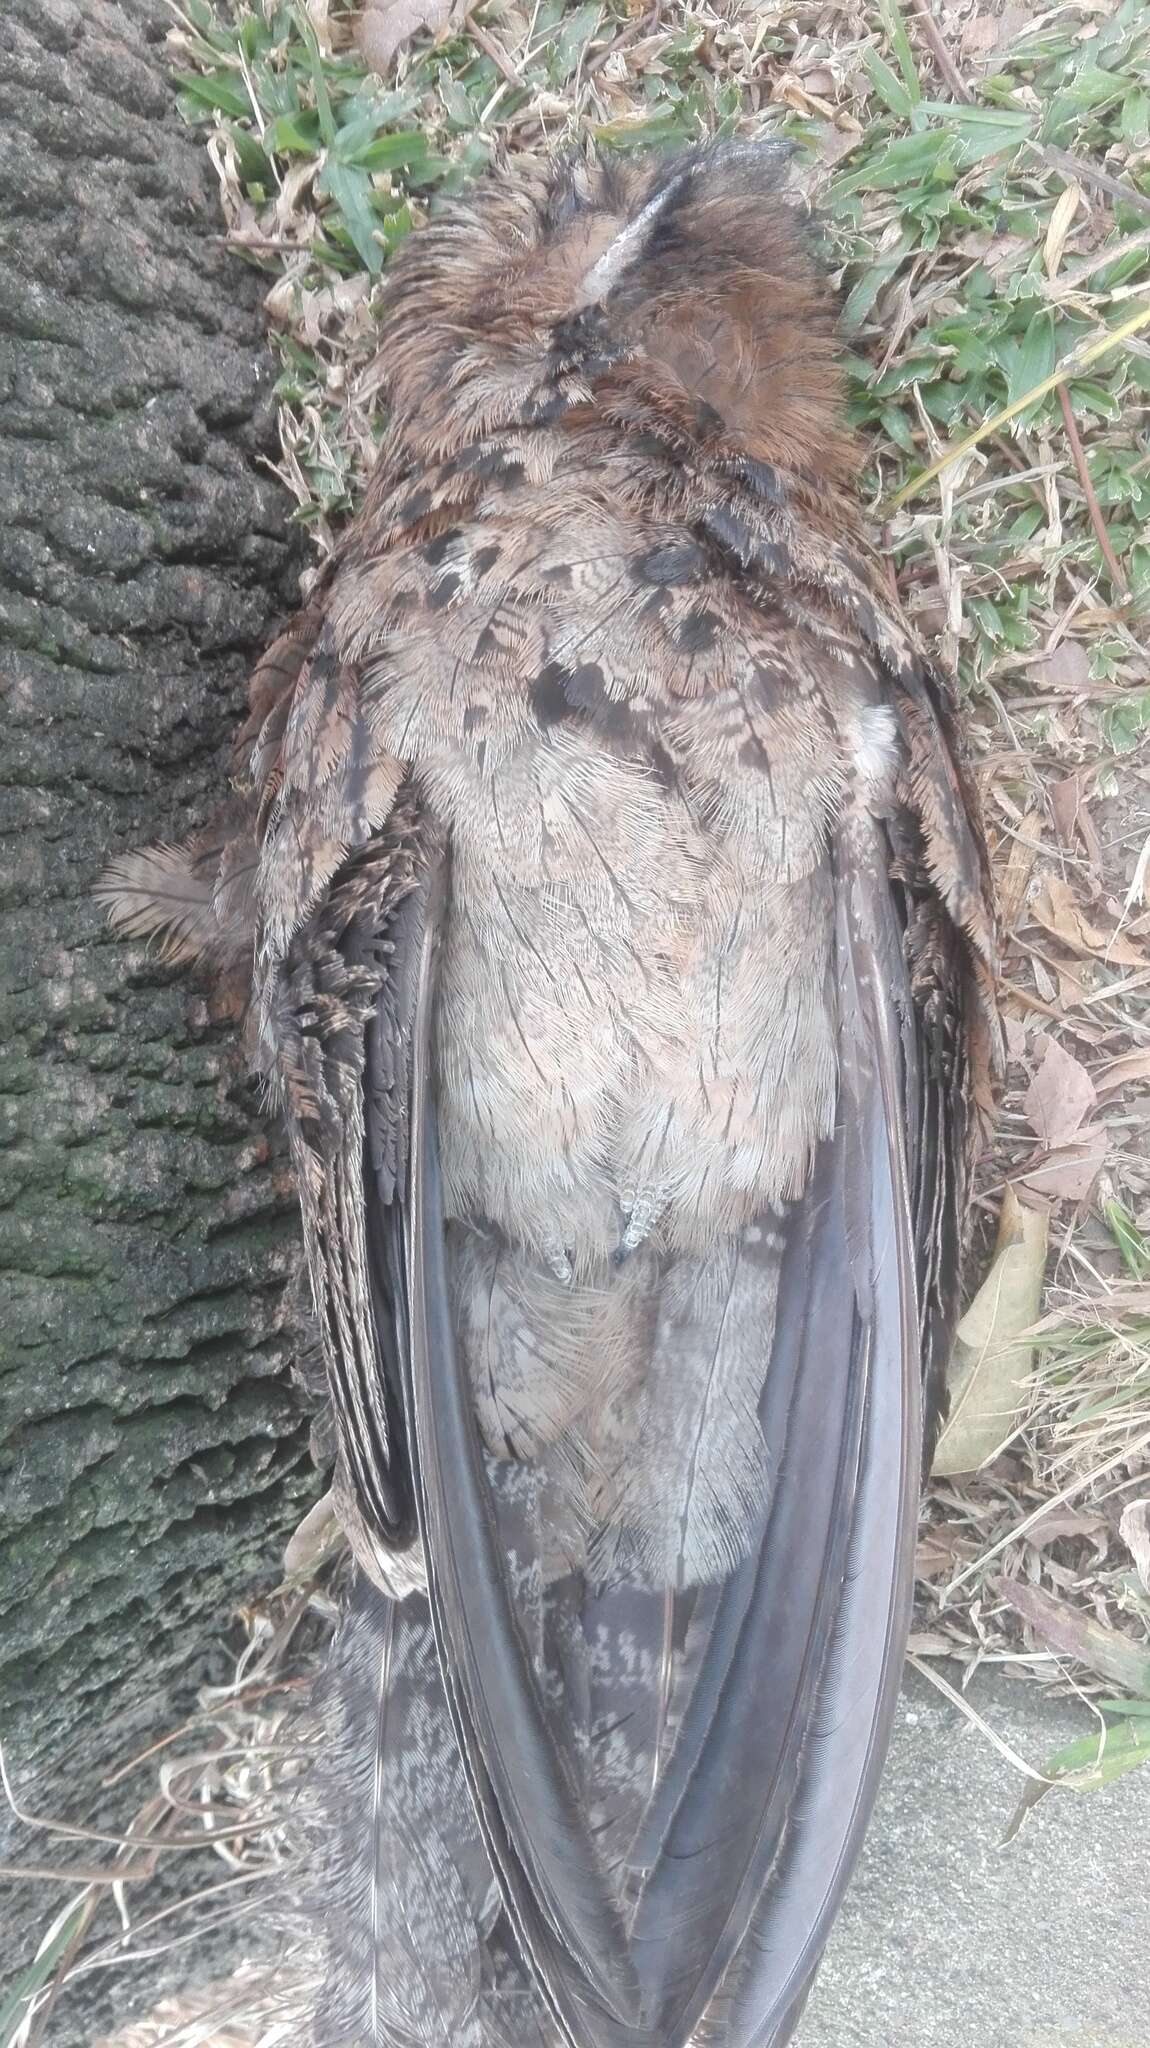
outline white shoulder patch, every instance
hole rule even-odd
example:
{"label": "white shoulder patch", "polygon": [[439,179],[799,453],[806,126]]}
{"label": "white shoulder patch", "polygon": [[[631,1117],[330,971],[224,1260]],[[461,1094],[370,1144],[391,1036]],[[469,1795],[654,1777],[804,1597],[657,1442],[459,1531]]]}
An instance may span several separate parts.
{"label": "white shoulder patch", "polygon": [[886,796],[892,789],[898,762],[898,727],[894,712],[888,705],[868,705],[860,708],[852,722],[850,737],[850,757],[867,796]]}

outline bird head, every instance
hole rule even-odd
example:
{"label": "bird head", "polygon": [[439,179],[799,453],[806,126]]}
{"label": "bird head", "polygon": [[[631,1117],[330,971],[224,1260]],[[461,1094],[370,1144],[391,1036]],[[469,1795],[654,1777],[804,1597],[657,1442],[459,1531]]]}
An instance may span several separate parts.
{"label": "bird head", "polygon": [[812,254],[803,212],[784,189],[788,151],[777,143],[727,141],[660,156],[572,155],[502,171],[437,217],[398,251],[385,284],[379,380],[392,410],[394,436],[414,461],[441,461],[469,443],[512,427],[546,423],[591,404],[620,426],[647,427],[692,460],[775,465],[823,490],[848,485],[858,468],[851,437],[843,425],[834,300]]}

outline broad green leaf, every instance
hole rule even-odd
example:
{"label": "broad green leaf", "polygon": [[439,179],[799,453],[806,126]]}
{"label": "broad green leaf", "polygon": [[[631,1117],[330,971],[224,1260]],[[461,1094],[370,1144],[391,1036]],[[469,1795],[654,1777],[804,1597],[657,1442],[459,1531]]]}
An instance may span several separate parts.
{"label": "broad green leaf", "polygon": [[1150,732],[1150,689],[1129,692],[1106,709],[1101,720],[1102,730],[1107,742],[1116,754],[1123,755],[1133,752]]}
{"label": "broad green leaf", "polygon": [[1103,1211],[1107,1224],[1123,1258],[1123,1262],[1134,1279],[1150,1278],[1150,1245],[1139,1230],[1135,1218],[1123,1204],[1116,1200],[1108,1200],[1103,1205]]}
{"label": "broad green leaf", "polygon": [[1105,1732],[1086,1736],[1068,1744],[1049,1759],[1045,1767],[1045,1775],[1075,1779],[1075,1789],[1090,1789],[1110,1782],[1150,1758],[1150,1731],[1144,1724],[1144,1714],[1150,1710],[1150,1702],[1143,1702],[1141,1712],[1131,1713],[1126,1708],[1124,1721],[1106,1728]]}
{"label": "broad green leaf", "polygon": [[1070,383],[1069,390],[1073,405],[1087,410],[1109,420],[1116,420],[1122,417],[1123,407],[1116,393],[1107,387],[1088,380]]}
{"label": "broad green leaf", "polygon": [[1033,131],[1033,116],[1017,109],[998,109],[949,101],[932,101],[922,100],[921,111],[956,128],[973,132],[996,132],[1005,139],[1013,138],[1020,140]]}
{"label": "broad green leaf", "polygon": [[274,154],[290,154],[295,153],[313,156],[319,153],[321,140],[318,116],[313,109],[301,109],[297,112],[280,115],[265,130],[265,147]]}
{"label": "broad green leaf", "polygon": [[256,185],[264,186],[271,182],[272,174],[271,166],[265,151],[255,139],[250,130],[237,120],[227,124],[227,131],[235,150],[242,178],[249,190]]}
{"label": "broad green leaf", "polygon": [[[1055,363],[1054,323],[1050,313],[1037,313],[1030,321],[1023,338],[1003,337],[994,346],[993,353],[1006,379],[1008,404],[1015,403],[1052,373]],[[1019,414],[1016,426],[1033,418],[1037,408],[1043,401]]]}
{"label": "broad green leaf", "polygon": [[246,91],[241,84],[237,86],[218,74],[179,73],[175,75],[175,82],[184,97],[207,109],[224,113],[236,117],[251,117],[251,104]]}
{"label": "broad green leaf", "polygon": [[827,193],[835,200],[855,191],[896,189],[928,175],[945,173],[953,168],[953,140],[942,131],[936,130],[894,139],[859,166],[831,181]]}
{"label": "broad green leaf", "polygon": [[913,101],[917,103],[921,98],[921,90],[912,50],[910,45],[898,0],[878,0],[879,13],[907,91]]}
{"label": "broad green leaf", "polygon": [[692,131],[692,125],[688,116],[681,111],[675,110],[634,121],[621,120],[596,126],[593,132],[595,139],[617,149],[643,148],[685,139]]}
{"label": "broad green leaf", "polygon": [[[1091,1791],[1107,1785],[1150,1760],[1150,1702],[1131,1702],[1122,1704],[1123,1720],[1107,1724],[1105,1729],[1073,1741],[1046,1761],[1043,1776],[1055,1783],[1028,1781],[1003,1838],[1011,1842],[1033,1807],[1051,1791],[1060,1786],[1078,1792]],[[1106,1709],[1115,1709],[1119,1703],[1105,1702]]]}
{"label": "broad green leaf", "polygon": [[880,98],[892,112],[904,119],[910,119],[914,101],[905,84],[882,58],[873,46],[865,49],[863,55],[863,66]]}
{"label": "broad green leaf", "polygon": [[904,452],[912,456],[916,455],[917,451],[912,430],[907,416],[897,407],[889,406],[883,408],[879,415],[881,424],[889,439]]}
{"label": "broad green leaf", "polygon": [[1119,126],[1119,131],[1122,139],[1131,150],[1144,150],[1150,142],[1150,92],[1140,88],[1129,93],[1123,103]]}
{"label": "broad green leaf", "polygon": [[344,165],[329,157],[317,180],[317,190],[328,195],[335,203],[346,231],[363,264],[372,275],[378,274],[383,267],[384,253],[378,237],[379,222],[372,202],[373,192],[369,175],[360,168]]}
{"label": "broad green leaf", "polygon": [[323,62],[313,27],[302,6],[295,4],[293,8],[293,16],[297,30],[304,44],[315,98],[315,105],[324,142],[330,149],[335,139],[335,125]]}
{"label": "broad green leaf", "polygon": [[600,26],[602,11],[598,4],[589,4],[578,8],[563,23],[554,45],[551,61],[552,77],[560,84],[564,83],[576,69],[591,39]]}
{"label": "broad green leaf", "polygon": [[341,131],[334,154],[342,162],[352,164],[370,172],[397,169],[425,159],[428,155],[426,138],[421,132],[415,131],[376,135],[374,139],[345,146],[345,131]]}
{"label": "broad green leaf", "polygon": [[912,241],[911,235],[904,233],[895,247],[882,259],[865,270],[852,287],[845,302],[841,318],[844,331],[852,334],[862,325],[884,286],[897,272]]}

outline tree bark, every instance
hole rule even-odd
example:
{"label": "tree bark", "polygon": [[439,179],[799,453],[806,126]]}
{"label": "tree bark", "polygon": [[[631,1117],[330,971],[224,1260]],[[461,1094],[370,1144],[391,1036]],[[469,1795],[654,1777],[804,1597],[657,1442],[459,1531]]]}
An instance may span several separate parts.
{"label": "tree bark", "polygon": [[[0,442],[0,653],[6,728],[0,783],[0,1056],[4,1071],[0,1254],[4,1283],[0,1488],[0,1703],[10,1748],[21,1762],[97,1754],[114,1717],[158,1726],[245,1589],[276,1572],[280,1542],[311,1492],[306,1417],[286,1373],[292,1334],[284,1296],[296,1238],[286,1171],[232,1050],[235,1024],[139,948],[118,943],[105,928],[90,889],[109,854],[194,828],[218,803],[249,656],[293,599],[300,562],[281,492],[263,460],[272,448],[271,367],[261,340],[260,283],[224,246],[207,152],[174,115],[162,0],[6,0],[0,50]],[[71,1766],[67,1801],[75,1808],[83,1772]],[[40,1897],[42,1918],[59,1908],[59,1890]]]}

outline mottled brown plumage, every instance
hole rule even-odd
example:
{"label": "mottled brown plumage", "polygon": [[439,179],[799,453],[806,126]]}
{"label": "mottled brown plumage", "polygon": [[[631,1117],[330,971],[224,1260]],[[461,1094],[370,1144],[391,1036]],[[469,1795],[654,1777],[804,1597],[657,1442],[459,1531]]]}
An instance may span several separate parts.
{"label": "mottled brown plumage", "polygon": [[888,594],[853,497],[859,454],[843,424],[832,307],[766,147],[722,144],[672,161],[542,165],[507,175],[412,238],[389,267],[380,346],[389,425],[366,501],[303,612],[257,669],[225,829],[121,864],[107,888],[116,920],[181,954],[250,955],[258,1055],[287,1117],[339,1443],[336,1496],[364,1575],[344,1644],[337,1753],[360,1776],[325,1899],[332,1959],[316,2040],[430,2044],[568,2040],[577,2048],[749,2048],[789,2039],[872,1800],[905,1638],[925,1380],[930,1434],[955,1308],[965,1170],[996,1054],[987,876],[944,688]]}

